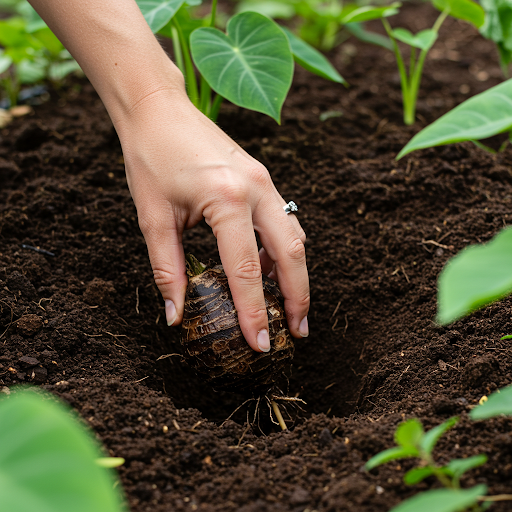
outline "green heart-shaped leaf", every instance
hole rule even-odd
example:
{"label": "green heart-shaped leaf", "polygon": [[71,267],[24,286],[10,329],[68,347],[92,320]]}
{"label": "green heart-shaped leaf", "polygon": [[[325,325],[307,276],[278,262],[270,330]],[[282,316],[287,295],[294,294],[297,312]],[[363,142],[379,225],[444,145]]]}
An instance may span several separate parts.
{"label": "green heart-shaped leaf", "polygon": [[409,30],[402,28],[397,28],[392,31],[393,36],[397,39],[413,47],[418,48],[422,50],[428,50],[435,42],[437,38],[437,32],[432,29],[428,29],[421,31],[414,36]]}
{"label": "green heart-shaped leaf", "polygon": [[470,0],[433,0],[433,4],[438,10],[443,11],[448,10],[450,16],[467,21],[471,23],[478,28],[484,24],[485,16],[485,10],[478,4]]}
{"label": "green heart-shaped leaf", "polygon": [[185,2],[185,0],[136,0],[138,5],[153,33],[156,33],[170,21],[178,10]]}
{"label": "green heart-shaped leaf", "polygon": [[437,319],[442,325],[446,325],[494,301],[504,297],[512,292],[512,228],[506,228],[485,245],[476,244],[465,249],[449,261],[441,273],[438,283],[438,310]]}
{"label": "green heart-shaped leaf", "polygon": [[190,42],[193,61],[212,89],[236,105],[267,114],[279,123],[281,109],[291,84],[293,73],[293,59],[288,39],[278,25],[268,18],[260,14],[252,12],[245,12],[234,16],[228,22],[226,34],[216,29],[208,27],[196,29],[191,35]]}
{"label": "green heart-shaped leaf", "polygon": [[395,2],[388,6],[381,7],[365,6],[360,7],[355,4],[350,4],[343,9],[339,20],[342,25],[349,23],[359,23],[391,16],[397,14],[401,5],[401,2]]}

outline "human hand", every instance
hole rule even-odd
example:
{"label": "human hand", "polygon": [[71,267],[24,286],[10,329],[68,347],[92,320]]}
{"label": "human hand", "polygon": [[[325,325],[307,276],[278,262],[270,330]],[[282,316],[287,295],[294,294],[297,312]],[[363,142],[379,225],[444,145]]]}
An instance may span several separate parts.
{"label": "human hand", "polygon": [[[243,335],[253,350],[267,352],[270,348],[267,317],[261,279],[262,272],[277,280],[285,300],[285,309],[291,334],[296,337],[308,335],[309,288],[304,246],[305,234],[296,217],[285,213],[283,207],[286,203],[277,191],[265,167],[245,152],[229,137],[191,104],[183,91],[161,89],[139,101],[123,119],[117,121],[116,126],[123,148],[128,184],[137,209],[141,230],[145,238],[156,283],[165,301],[168,325],[178,325],[182,320],[187,281],[182,236],[184,230],[192,227],[204,218],[216,236],[221,260],[228,279]],[[259,235],[263,247],[258,254],[255,230]]]}

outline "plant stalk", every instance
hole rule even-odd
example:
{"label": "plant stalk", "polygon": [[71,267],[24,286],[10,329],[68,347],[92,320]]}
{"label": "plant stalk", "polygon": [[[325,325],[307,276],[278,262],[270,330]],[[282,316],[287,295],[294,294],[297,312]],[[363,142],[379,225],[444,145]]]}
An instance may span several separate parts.
{"label": "plant stalk", "polygon": [[179,24],[173,18],[172,22],[172,26],[176,28],[182,50],[184,63],[187,92],[190,99],[195,106],[199,108],[199,92],[193,63],[191,57],[188,43]]}
{"label": "plant stalk", "polygon": [[276,400],[271,400],[271,402],[272,408],[275,414],[279,424],[283,431],[288,429],[287,428],[286,424],[283,418],[278,405],[275,401]]}

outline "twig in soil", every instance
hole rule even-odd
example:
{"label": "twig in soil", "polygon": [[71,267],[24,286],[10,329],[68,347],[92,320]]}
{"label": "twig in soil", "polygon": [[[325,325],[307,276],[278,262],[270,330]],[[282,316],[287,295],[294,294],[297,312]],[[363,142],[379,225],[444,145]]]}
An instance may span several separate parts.
{"label": "twig in soil", "polygon": [[143,378],[135,381],[132,382],[134,383],[138,383],[143,381],[148,378],[150,377],[148,376],[147,376]]}
{"label": "twig in soil", "polygon": [[42,249],[39,247],[32,246],[30,245],[23,244],[20,246],[24,249],[28,249],[38,253],[41,254],[48,256],[55,257],[55,254],[49,251]]}
{"label": "twig in soil", "polygon": [[337,304],[337,305],[333,313],[330,318],[332,320],[335,316],[340,306],[341,302],[341,299]]}
{"label": "twig in soil", "polygon": [[11,305],[10,305],[2,300],[0,300],[0,302],[7,306],[10,310],[11,316],[9,323],[2,334],[0,335],[0,339],[4,336],[14,322],[13,318],[14,316],[14,311]]}
{"label": "twig in soil", "polygon": [[140,314],[139,307],[139,288],[137,285],[136,290],[136,303],[135,307],[137,315],[138,314]]}
{"label": "twig in soil", "polygon": [[512,500],[512,494],[500,494],[502,495],[486,496],[482,496],[478,498],[478,500],[484,502],[488,501],[490,502],[507,501]]}
{"label": "twig in soil", "polygon": [[454,248],[454,246],[448,246],[440,243],[433,240],[428,240],[422,239],[422,241],[417,243],[419,244],[418,245],[430,244],[443,249],[449,250],[453,250]]}
{"label": "twig in soil", "polygon": [[168,354],[160,356],[156,361],[162,360],[170,357],[177,356],[182,357],[180,358],[185,359],[183,355],[178,353],[171,353],[173,354]]}
{"label": "twig in soil", "polygon": [[177,419],[173,419],[172,422],[176,430],[181,430],[179,425],[177,421],[175,420]]}
{"label": "twig in soil", "polygon": [[407,282],[410,283],[410,281],[406,273],[403,265],[401,265],[401,269],[403,274],[406,279]]}

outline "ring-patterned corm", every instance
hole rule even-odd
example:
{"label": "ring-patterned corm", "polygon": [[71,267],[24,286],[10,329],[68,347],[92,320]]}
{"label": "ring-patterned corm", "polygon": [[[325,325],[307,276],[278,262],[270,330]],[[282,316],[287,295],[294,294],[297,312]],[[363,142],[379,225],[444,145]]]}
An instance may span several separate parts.
{"label": "ring-patterned corm", "polygon": [[298,207],[294,201],[291,201],[286,204],[288,205],[283,206],[283,208],[286,214],[294,213],[298,211]]}

